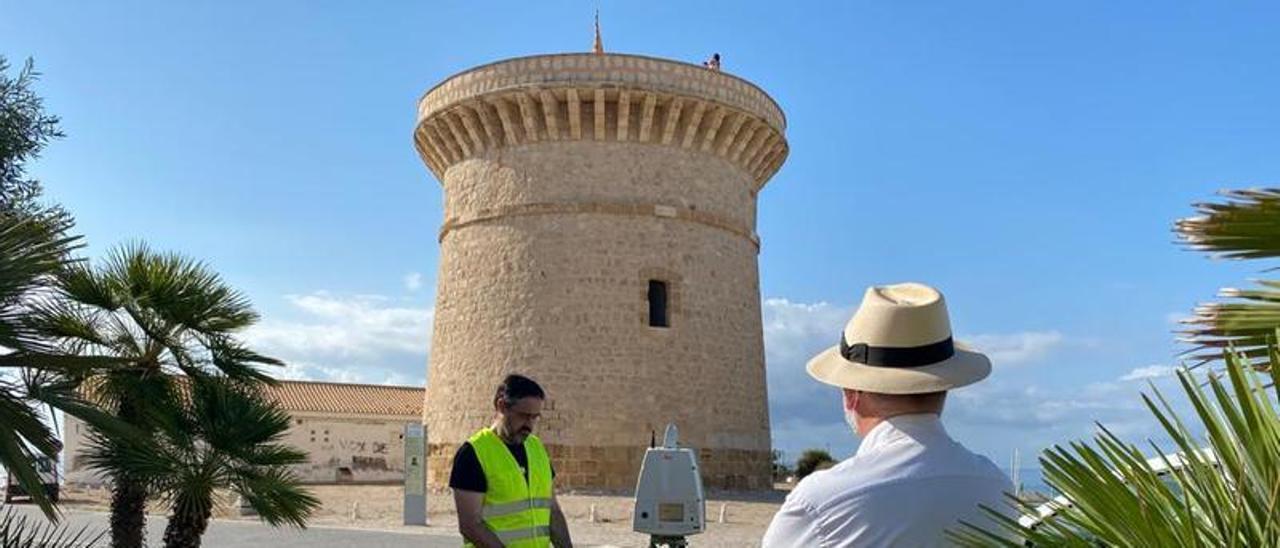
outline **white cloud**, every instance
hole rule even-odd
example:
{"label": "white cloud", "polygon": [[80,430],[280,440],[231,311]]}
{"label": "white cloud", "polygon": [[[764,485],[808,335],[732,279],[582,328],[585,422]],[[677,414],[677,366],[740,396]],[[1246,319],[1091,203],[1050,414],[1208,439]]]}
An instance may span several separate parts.
{"label": "white cloud", "polygon": [[1147,366],[1135,368],[1120,378],[1119,381],[1135,381],[1159,378],[1173,375],[1176,370],[1174,367],[1156,364]]}
{"label": "white cloud", "polygon": [[762,309],[763,328],[767,354],[775,358],[796,361],[811,355],[822,349],[836,344],[851,310],[826,303],[808,304],[791,302],[785,299],[765,299]]}
{"label": "white cloud", "polygon": [[305,295],[285,296],[293,308],[304,316],[302,321],[266,320],[251,328],[244,337],[256,350],[284,361],[289,365],[282,373],[283,377],[354,382],[421,384],[425,375],[433,315],[433,309],[400,305],[383,296],[373,295],[340,296],[321,291]]}
{"label": "white cloud", "polygon": [[1144,409],[1135,391],[1116,383],[1092,383],[1070,389],[1046,389],[1036,385],[980,384],[950,394],[948,409],[956,417],[973,425],[1016,427],[1037,429],[1056,428],[1070,423],[1078,435],[1088,434],[1092,421],[1111,421],[1128,418],[1131,412]]}
{"label": "white cloud", "polygon": [[[1137,443],[1142,450],[1148,450],[1147,439],[1167,444],[1167,436],[1141,400],[1142,388],[1131,383],[1113,382],[1090,383],[1080,386],[1018,384],[995,380],[958,390],[949,395],[944,419],[953,435],[963,443],[1003,465],[1015,448],[1021,450],[1024,458],[1054,446],[1065,446],[1070,442],[1093,439],[1100,425],[1128,442]],[[1162,390],[1180,411],[1185,408],[1175,391],[1164,385]]]}
{"label": "white cloud", "polygon": [[776,422],[815,413],[816,402],[838,402],[831,387],[819,383],[810,378],[805,371],[807,360],[818,352],[837,343],[841,331],[852,310],[826,303],[807,304],[774,298],[763,301],[762,311],[769,397],[771,414]]}
{"label": "white cloud", "polygon": [[405,275],[403,279],[404,284],[407,289],[412,292],[418,291],[423,286],[423,277],[421,273],[417,272],[412,272]]}
{"label": "white cloud", "polygon": [[980,334],[960,338],[977,350],[989,356],[995,366],[1019,365],[1033,362],[1043,359],[1066,341],[1064,337],[1059,331],[1026,331],[1006,334]]}
{"label": "white cloud", "polygon": [[285,367],[274,375],[278,378],[293,380],[320,380],[333,382],[350,383],[419,386],[424,385],[424,375],[420,372],[414,376],[403,372],[385,369],[380,367],[334,367],[313,363],[298,361],[287,361]]}

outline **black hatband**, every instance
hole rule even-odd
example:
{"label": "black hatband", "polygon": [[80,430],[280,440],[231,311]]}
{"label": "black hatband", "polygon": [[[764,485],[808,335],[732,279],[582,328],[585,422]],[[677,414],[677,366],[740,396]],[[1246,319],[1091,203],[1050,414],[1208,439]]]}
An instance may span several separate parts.
{"label": "black hatband", "polygon": [[921,367],[941,362],[952,357],[955,353],[953,340],[950,336],[944,340],[926,345],[913,347],[878,347],[860,343],[849,345],[841,333],[839,349],[843,358],[849,361],[876,367],[907,368]]}

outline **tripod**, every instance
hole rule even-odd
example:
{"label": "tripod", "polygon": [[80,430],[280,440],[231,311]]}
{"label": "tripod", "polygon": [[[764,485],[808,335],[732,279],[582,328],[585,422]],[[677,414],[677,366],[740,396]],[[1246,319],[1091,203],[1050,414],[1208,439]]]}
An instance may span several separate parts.
{"label": "tripod", "polygon": [[650,539],[649,548],[687,548],[688,544],[686,538],[682,536],[673,536],[651,535]]}

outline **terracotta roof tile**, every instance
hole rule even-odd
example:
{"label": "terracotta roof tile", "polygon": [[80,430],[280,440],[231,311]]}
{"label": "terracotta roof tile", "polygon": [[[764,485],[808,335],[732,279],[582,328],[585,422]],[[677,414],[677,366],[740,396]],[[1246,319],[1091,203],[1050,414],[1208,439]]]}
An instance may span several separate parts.
{"label": "terracotta roof tile", "polygon": [[[265,392],[276,400],[286,411],[367,415],[390,415],[422,417],[425,389],[420,387],[388,385],[379,385],[290,380],[277,379],[278,386],[259,385]],[[177,387],[184,399],[189,396],[188,384],[185,377],[177,376]],[[86,387],[82,393],[89,399],[94,400],[93,391]]]}
{"label": "terracotta roof tile", "polygon": [[420,387],[337,383],[325,382],[280,380],[278,386],[264,388],[287,410],[293,412],[337,413],[350,414],[422,416],[425,389]]}

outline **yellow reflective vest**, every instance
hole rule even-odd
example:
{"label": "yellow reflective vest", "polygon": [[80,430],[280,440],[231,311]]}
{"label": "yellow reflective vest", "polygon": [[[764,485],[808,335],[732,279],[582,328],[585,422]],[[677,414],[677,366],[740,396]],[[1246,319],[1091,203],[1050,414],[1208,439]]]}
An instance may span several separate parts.
{"label": "yellow reflective vest", "polygon": [[[485,523],[508,548],[544,548],[550,546],[550,507],[553,485],[550,460],[545,448],[536,436],[529,434],[524,443],[528,467],[528,481],[512,453],[492,428],[484,428],[470,437],[469,441],[482,467],[487,486],[483,502],[482,517]],[[473,543],[467,542],[463,546],[472,547]]]}

